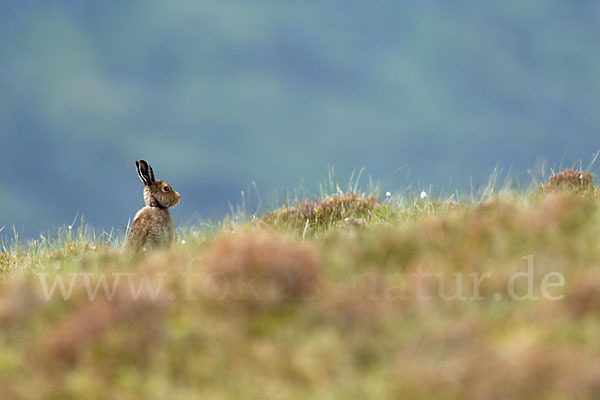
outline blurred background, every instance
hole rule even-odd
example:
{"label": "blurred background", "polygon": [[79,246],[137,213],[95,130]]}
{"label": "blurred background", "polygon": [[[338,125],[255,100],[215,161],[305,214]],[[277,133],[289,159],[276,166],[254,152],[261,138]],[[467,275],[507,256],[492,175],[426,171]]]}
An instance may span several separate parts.
{"label": "blurred background", "polygon": [[13,229],[30,238],[69,223],[80,214],[96,229],[123,229],[142,203],[141,186],[133,161],[142,158],[151,162],[158,178],[165,179],[184,195],[173,213],[177,223],[190,223],[199,218],[221,219],[253,180],[262,196],[303,186],[315,192],[333,165],[341,179],[364,167],[366,174],[383,181],[387,189],[433,186],[458,187],[484,183],[497,164],[526,180],[528,170],[545,159],[551,166],[579,159],[589,160],[599,147],[600,117],[600,3],[595,1],[511,0],[496,2],[431,0],[427,1],[304,1],[300,2],[156,0],[99,1],[57,0],[3,0],[0,5],[0,223],[5,235]]}

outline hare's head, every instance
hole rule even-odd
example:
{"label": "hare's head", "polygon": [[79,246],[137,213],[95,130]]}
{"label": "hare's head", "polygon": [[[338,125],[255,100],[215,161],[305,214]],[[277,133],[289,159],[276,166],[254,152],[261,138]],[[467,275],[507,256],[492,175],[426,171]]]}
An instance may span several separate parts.
{"label": "hare's head", "polygon": [[152,167],[144,160],[136,161],[137,172],[144,185],[144,200],[147,206],[166,209],[175,206],[179,201],[181,197],[169,184],[163,181],[155,179]]}

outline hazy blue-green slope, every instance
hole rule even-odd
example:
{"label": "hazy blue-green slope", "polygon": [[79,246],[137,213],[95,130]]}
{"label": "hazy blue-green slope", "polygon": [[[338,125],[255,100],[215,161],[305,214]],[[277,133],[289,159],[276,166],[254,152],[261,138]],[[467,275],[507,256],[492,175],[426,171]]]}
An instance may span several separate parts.
{"label": "hazy blue-green slope", "polygon": [[263,192],[320,180],[332,164],[343,175],[365,166],[369,174],[386,179],[390,189],[410,184],[446,184],[457,175],[480,183],[498,163],[522,174],[541,157],[555,163],[588,157],[597,149],[600,56],[598,52],[600,6],[595,3],[550,1],[483,3],[472,1],[345,2],[344,8],[333,2],[202,2],[130,1],[126,2],[24,1],[10,0],[0,4],[0,145],[2,178],[0,226],[14,224],[28,235],[71,220],[78,211],[97,227],[122,227],[140,204],[140,185],[133,168],[133,160],[144,157],[153,163],[157,173],[178,188],[185,197],[175,213],[178,220],[221,215],[253,179]]}

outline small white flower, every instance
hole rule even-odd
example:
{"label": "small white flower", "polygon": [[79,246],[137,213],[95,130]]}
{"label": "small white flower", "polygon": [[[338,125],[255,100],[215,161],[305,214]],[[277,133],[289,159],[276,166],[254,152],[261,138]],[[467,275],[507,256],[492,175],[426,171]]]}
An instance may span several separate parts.
{"label": "small white flower", "polygon": [[70,225],[68,226],[68,230],[72,230],[73,227]]}
{"label": "small white flower", "polygon": [[387,193],[385,194],[387,198],[391,197],[391,192],[387,191],[389,192],[385,192]]}
{"label": "small white flower", "polygon": [[350,219],[347,217],[345,218],[345,222],[349,222]]}
{"label": "small white flower", "polygon": [[185,240],[181,240],[181,244],[184,245],[186,244],[186,241]]}
{"label": "small white flower", "polygon": [[420,195],[420,198],[423,199],[427,198],[427,193],[424,191],[422,191]]}

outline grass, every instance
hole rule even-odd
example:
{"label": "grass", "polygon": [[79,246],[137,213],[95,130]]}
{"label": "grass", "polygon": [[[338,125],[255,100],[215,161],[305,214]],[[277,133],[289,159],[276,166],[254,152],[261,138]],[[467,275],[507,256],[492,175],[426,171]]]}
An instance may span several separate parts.
{"label": "grass", "polygon": [[[318,198],[295,200],[262,215],[237,215],[212,228],[186,228],[171,249],[136,254],[123,252],[119,235],[96,235],[82,227],[62,230],[55,238],[43,237],[34,243],[4,245],[0,259],[0,391],[6,399],[141,399],[395,399],[595,399],[600,397],[600,275],[598,271],[600,227],[600,200],[592,181],[566,186],[560,177],[523,191],[497,187],[497,176],[491,184],[459,201],[457,196],[405,194],[380,198],[349,184],[344,190],[332,184]],[[47,301],[47,292],[56,278],[62,278],[70,299],[64,300],[59,290]],[[515,279],[513,299],[507,289],[514,274],[527,272],[531,262],[531,275]],[[535,300],[516,300],[528,293],[530,276]],[[103,291],[102,278],[113,292],[110,297]],[[541,291],[544,280],[554,284]],[[562,286],[556,273],[565,278]]]}

